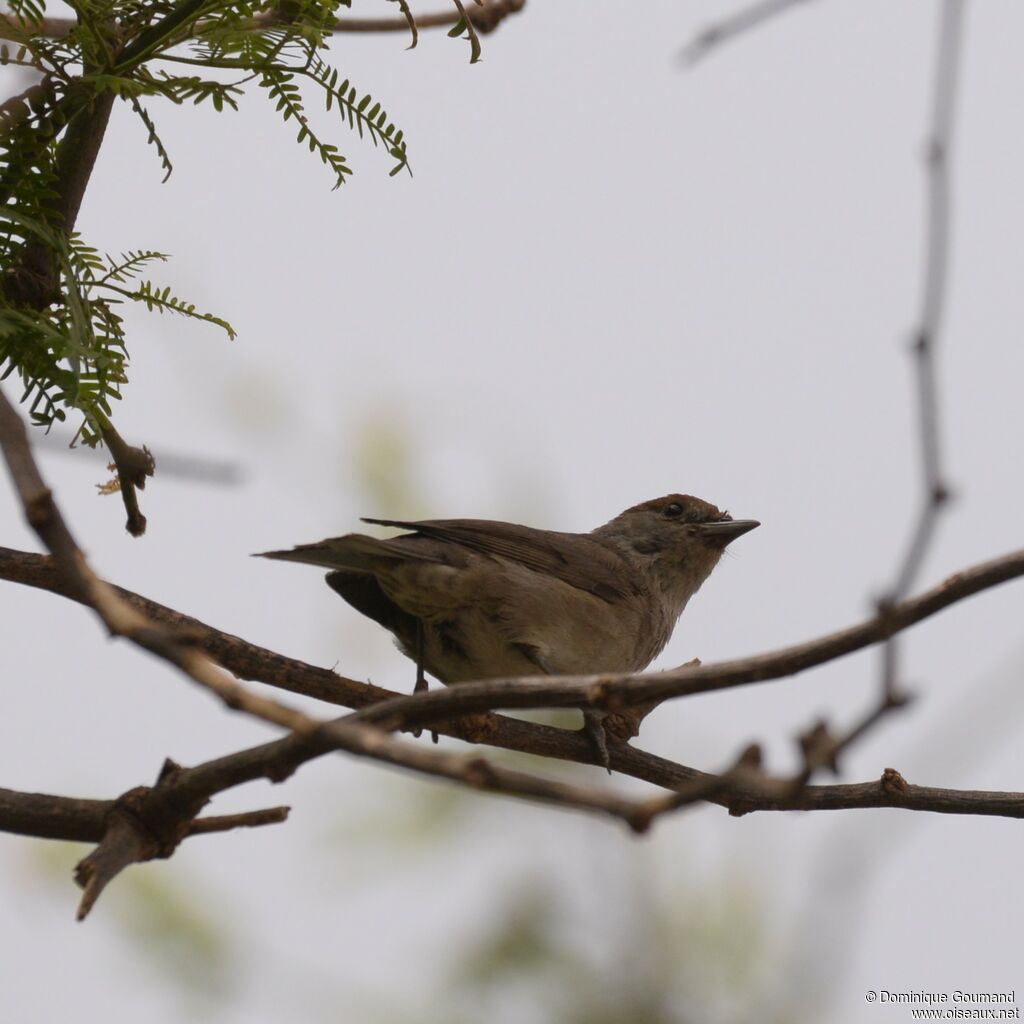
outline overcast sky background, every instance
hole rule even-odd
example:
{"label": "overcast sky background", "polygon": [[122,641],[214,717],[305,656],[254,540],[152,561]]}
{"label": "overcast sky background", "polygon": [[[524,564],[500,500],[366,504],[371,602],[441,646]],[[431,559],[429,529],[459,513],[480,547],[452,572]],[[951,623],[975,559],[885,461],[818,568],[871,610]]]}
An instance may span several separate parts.
{"label": "overcast sky background", "polygon": [[[484,516],[586,531],[634,503],[676,490],[696,494],[764,526],[738,542],[690,607],[657,667],[740,656],[800,641],[859,620],[894,571],[920,498],[909,344],[920,298],[924,218],[922,163],[939,5],[931,0],[808,3],[683,72],[674,58],[697,29],[739,6],[712,2],[609,3],[535,0],[484,41],[484,61],[469,67],[467,46],[428,31],[410,53],[403,36],[337,37],[330,57],[405,130],[414,174],[388,178],[389,158],[318,110],[314,116],[357,171],[341,190],[259,95],[234,114],[151,107],[176,169],[167,185],[141,123],[117,108],[78,225],[99,249],[159,248],[175,257],[151,276],[235,324],[238,341],[183,320],[131,314],[132,382],[115,422],[130,441],[236,463],[243,483],[219,488],[158,474],[142,496],[150,532],[131,540],[117,499],[95,497],[103,464],[43,450],[41,464],[93,565],[109,579],[274,650],[405,691],[415,675],[385,634],[335,598],[314,569],[252,560],[248,554],[352,531],[359,516]],[[6,1019],[172,1022],[186,1011],[231,1024],[285,1020],[453,1020],[466,1010],[450,971],[517,907],[548,915],[557,946],[615,991],[644,977],[664,987],[665,1020],[882,1022],[909,1019],[909,1010],[865,1005],[865,990],[1024,990],[1019,951],[1021,832],[1019,821],[870,812],[728,816],[717,807],[688,811],[639,840],[600,820],[450,790],[339,756],[310,764],[284,786],[254,785],[216,800],[213,813],[289,802],[293,819],[282,827],[189,841],[168,861],[134,869],[76,926],[69,859],[52,844],[0,837],[0,947]],[[1021,39],[1024,7],[1009,0],[969,5],[954,155],[955,213],[948,313],[940,354],[944,454],[957,499],[943,522],[920,585],[1022,545],[1023,378]],[[0,724],[4,786],[102,798],[153,780],[165,755],[192,764],[271,737],[271,729],[224,711],[167,667],[105,636],[81,608],[40,592],[0,586],[8,709]],[[895,766],[913,783],[1022,791],[1022,586],[1010,583],[915,627],[904,644],[906,676],[921,699],[849,752],[842,778],[861,782]],[[793,736],[823,714],[841,729],[874,700],[876,650],[789,680],[666,705],[645,725],[640,746],[703,770],[723,766],[751,739],[765,743],[772,769],[793,767]],[[486,1012],[495,1021],[566,1020],[544,986],[510,982]],[[37,550],[8,489],[0,489],[4,545]],[[160,948],[159,936],[208,930],[209,952]],[[367,0],[356,13],[394,13]]]}

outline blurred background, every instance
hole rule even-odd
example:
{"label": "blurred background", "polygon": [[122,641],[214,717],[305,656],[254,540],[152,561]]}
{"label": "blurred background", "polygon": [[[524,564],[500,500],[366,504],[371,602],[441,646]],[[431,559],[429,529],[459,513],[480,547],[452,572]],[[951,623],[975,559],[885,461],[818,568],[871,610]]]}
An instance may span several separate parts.
{"label": "blurred background", "polygon": [[[412,52],[404,35],[336,37],[330,58],[405,129],[414,176],[388,177],[389,159],[324,115],[318,120],[357,171],[341,190],[257,95],[236,114],[151,107],[176,169],[167,185],[140,123],[116,110],[78,226],[99,249],[159,248],[175,257],[151,276],[239,328],[236,342],[203,325],[131,311],[132,381],[115,421],[126,439],[152,447],[159,471],[141,498],[150,531],[131,540],[118,498],[96,496],[103,459],[41,445],[41,464],[81,544],[106,578],[269,648],[404,691],[415,674],[384,632],[337,600],[314,569],[250,559],[248,554],[352,531],[359,515],[499,518],[563,530],[589,530],[634,503],[676,490],[696,494],[764,526],[737,545],[691,605],[656,668],[749,654],[804,640],[861,619],[894,572],[919,502],[919,473],[909,341],[919,302],[925,225],[922,163],[939,9],[936,1],[807,3],[684,71],[678,53],[697,30],[743,5],[709,0],[650,4],[533,0],[484,41],[484,61],[470,67],[467,45],[426,30]],[[253,785],[217,799],[212,813],[290,803],[287,825],[188,841],[171,860],[131,868],[78,926],[70,870],[83,848],[0,835],[0,966],[4,1020],[408,1022],[655,1023],[906,1021],[909,1008],[866,1004],[865,990],[1024,989],[1019,952],[1021,824],[1011,820],[916,815],[893,810],[729,816],[717,806],[680,812],[640,839],[605,821],[462,791],[338,755],[309,765],[283,786]],[[1022,287],[1021,7],[1012,0],[969,6],[953,162],[955,210],[948,319],[940,353],[944,453],[955,494],[920,585],[1023,544]],[[192,764],[272,737],[270,727],[224,711],[169,668],[106,636],[92,617],[65,600],[6,583],[0,586],[7,710],[0,722],[2,784],[18,789],[107,798],[154,779],[164,756]],[[962,788],[1023,790],[1024,590],[1009,583],[916,626],[904,643],[906,677],[920,701],[873,732],[843,762],[845,781],[865,781],[894,766],[911,782]],[[641,747],[704,770],[722,767],[750,740],[764,742],[772,771],[796,765],[794,736],[822,714],[841,728],[874,701],[879,653],[873,649],[793,679],[665,705],[644,724]],[[159,472],[162,455],[227,464],[220,484]],[[37,550],[7,486],[0,504],[3,544]],[[530,764],[602,786],[599,769]],[[365,0],[353,14],[390,15],[391,6]]]}

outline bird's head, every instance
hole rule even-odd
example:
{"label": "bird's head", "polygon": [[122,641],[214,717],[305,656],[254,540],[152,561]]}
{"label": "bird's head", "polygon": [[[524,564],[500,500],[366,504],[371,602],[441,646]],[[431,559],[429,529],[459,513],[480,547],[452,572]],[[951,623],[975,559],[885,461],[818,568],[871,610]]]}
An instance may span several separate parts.
{"label": "bird's head", "polygon": [[648,568],[662,589],[678,594],[685,603],[712,571],[726,548],[732,541],[761,525],[756,520],[736,520],[710,503],[690,495],[672,494],[633,506],[593,532],[595,536],[609,539],[631,551]]}

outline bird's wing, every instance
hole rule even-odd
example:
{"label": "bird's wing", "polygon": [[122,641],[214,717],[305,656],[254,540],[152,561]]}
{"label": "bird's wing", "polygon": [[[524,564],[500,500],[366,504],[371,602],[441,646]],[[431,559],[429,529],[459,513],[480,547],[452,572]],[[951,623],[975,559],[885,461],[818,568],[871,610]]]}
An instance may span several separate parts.
{"label": "bird's wing", "polygon": [[541,530],[504,522],[462,519],[422,521],[417,522],[364,518],[363,522],[409,530],[416,536],[457,545],[470,550],[514,562],[534,571],[555,577],[572,586],[607,600],[621,599],[638,592],[641,587],[627,561],[604,545],[588,536]]}
{"label": "bird's wing", "polygon": [[375,576],[365,572],[335,570],[327,574],[326,581],[331,588],[357,610],[392,632],[409,645],[413,644],[418,620],[387,595]]}

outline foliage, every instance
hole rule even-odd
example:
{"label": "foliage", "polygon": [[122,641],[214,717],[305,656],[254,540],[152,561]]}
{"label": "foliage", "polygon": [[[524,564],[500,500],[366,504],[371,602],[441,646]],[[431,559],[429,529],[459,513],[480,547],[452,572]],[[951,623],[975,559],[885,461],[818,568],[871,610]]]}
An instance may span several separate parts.
{"label": "foliage", "polygon": [[[138,275],[147,265],[167,258],[156,251],[132,251],[116,259],[100,255],[75,234],[66,235],[69,169],[79,157],[92,120],[103,120],[103,104],[120,99],[138,116],[167,178],[174,166],[151,112],[159,101],[208,106],[219,112],[237,109],[247,92],[264,93],[297,137],[327,168],[337,189],[353,174],[346,156],[311,123],[306,94],[319,95],[327,112],[336,111],[343,124],[392,157],[391,176],[409,168],[405,136],[371,94],[362,92],[322,57],[340,9],[351,0],[280,0],[273,8],[257,0],[70,0],[78,20],[66,34],[47,30],[44,0],[11,0],[2,28],[13,44],[0,47],[0,64],[32,69],[38,83],[0,106],[0,379],[17,373],[34,422],[47,428],[73,410],[82,416],[78,434],[90,445],[99,441],[127,377],[128,358],[121,304],[128,301],[215,324],[234,336],[230,325]],[[19,281],[40,279],[41,267],[54,279],[52,290],[31,302]],[[408,5],[400,0],[399,7],[417,38]]]}

